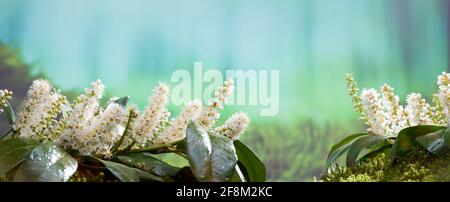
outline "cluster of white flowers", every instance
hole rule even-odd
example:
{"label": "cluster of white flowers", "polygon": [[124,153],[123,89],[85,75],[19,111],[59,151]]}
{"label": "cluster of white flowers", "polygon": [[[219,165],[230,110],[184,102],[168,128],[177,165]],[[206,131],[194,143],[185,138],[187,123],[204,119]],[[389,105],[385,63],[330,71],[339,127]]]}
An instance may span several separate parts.
{"label": "cluster of white flowers", "polygon": [[234,91],[234,83],[232,79],[229,79],[225,81],[223,86],[219,87],[215,92],[214,98],[210,99],[208,104],[206,108],[202,109],[202,110],[194,119],[198,124],[207,130],[210,130],[215,123],[220,117],[220,113],[216,110],[221,109],[223,109],[223,105],[228,103],[227,102],[227,97],[231,95]]}
{"label": "cluster of white flowers", "polygon": [[54,134],[54,130],[56,130],[56,119],[58,115],[62,110],[62,106],[67,103],[66,99],[59,91],[54,89],[48,81],[39,79],[34,81],[31,86],[24,101],[20,107],[19,113],[17,115],[17,119],[13,127],[16,132],[17,130],[20,137],[37,139],[50,139]]}
{"label": "cluster of white flowers", "polygon": [[132,133],[132,137],[136,142],[139,146],[143,146],[147,142],[153,139],[158,131],[158,126],[163,122],[164,122],[168,115],[166,107],[168,100],[169,87],[165,84],[162,83],[153,90],[153,95],[149,97],[148,102],[149,103],[146,108],[142,115],[138,115],[136,119],[131,128]]}
{"label": "cluster of white flowers", "polygon": [[234,140],[238,139],[239,135],[241,135],[245,130],[250,122],[248,117],[246,113],[240,112],[231,116],[223,125],[216,128],[215,131],[220,134]]}
{"label": "cluster of white flowers", "polygon": [[384,113],[382,109],[382,104],[379,99],[379,95],[377,91],[375,89],[371,88],[372,89],[364,89],[361,94],[361,98],[363,109],[363,113],[366,114],[367,120],[366,124],[370,126],[368,129],[369,132],[376,134],[383,134],[387,131],[386,130],[387,121],[385,120]]}
{"label": "cluster of white flowers", "polygon": [[7,90],[8,89],[3,89],[5,90],[0,90],[0,113],[4,112],[3,111],[3,107],[7,107],[7,100],[11,99],[12,95],[12,92]]}
{"label": "cluster of white flowers", "polygon": [[410,93],[407,97],[405,106],[399,105],[400,99],[394,92],[394,88],[386,84],[380,88],[381,96],[376,89],[364,89],[359,95],[352,75],[346,75],[347,86],[351,95],[357,112],[361,113],[361,118],[368,127],[367,129],[371,134],[393,136],[398,134],[400,130],[409,127],[419,125],[439,125],[443,126],[449,124],[450,116],[449,110],[450,106],[450,74],[443,72],[438,78],[437,84],[439,88],[438,93],[433,95],[433,107],[424,100],[421,94],[415,93]]}
{"label": "cluster of white flowers", "polygon": [[[450,110],[449,112],[450,104],[450,74],[448,73],[443,72],[438,78],[438,82],[437,83],[439,88],[437,96],[443,111],[443,115],[448,118],[449,116],[450,118]],[[450,119],[447,119],[447,124],[449,124]]]}
{"label": "cluster of white flowers", "polygon": [[202,106],[201,102],[197,100],[194,100],[187,103],[183,110],[177,118],[171,121],[169,126],[153,141],[156,144],[162,144],[170,142],[179,140],[184,138],[186,133],[186,129],[189,122],[192,118],[195,115],[200,111]]}
{"label": "cluster of white flowers", "polygon": [[[169,143],[183,139],[186,134],[186,129],[189,122],[194,121],[208,130],[225,136],[234,140],[245,131],[249,122],[248,116],[244,113],[237,113],[228,119],[225,124],[214,129],[212,128],[220,116],[217,110],[222,108],[227,102],[227,97],[234,91],[233,80],[226,80],[223,86],[218,88],[207,106],[203,108],[201,102],[196,100],[187,103],[177,118],[170,119],[170,113],[167,108],[169,89],[167,85],[162,83],[153,89],[153,94],[148,99],[148,104],[141,114],[137,106],[133,105],[123,106],[115,102],[118,98],[112,98],[104,109],[100,104],[106,86],[99,80],[92,82],[90,88],[85,89],[85,93],[80,95],[70,104],[59,91],[54,89],[47,80],[35,80],[31,86],[17,116],[17,122],[12,126],[16,135],[25,138],[31,138],[40,140],[47,139],[52,140],[67,150],[73,151],[81,155],[92,155],[109,158],[118,150],[140,148],[149,145],[155,145]],[[5,90],[0,90],[0,104],[4,105],[7,99],[11,97],[12,93]]]}
{"label": "cluster of white flowers", "polygon": [[[94,128],[100,126],[98,122],[104,113],[101,108],[99,102],[103,95],[105,88],[104,84],[99,80],[91,83],[91,88],[85,89],[85,94],[78,96],[67,111],[67,115],[61,120],[61,125],[62,127],[60,136],[55,141],[66,149],[75,150],[81,153],[79,155],[91,155],[93,151],[100,151],[101,145],[96,145],[99,147],[86,149],[91,146],[89,138],[92,136],[92,132],[101,130]],[[110,133],[102,134],[106,138],[112,138]]]}

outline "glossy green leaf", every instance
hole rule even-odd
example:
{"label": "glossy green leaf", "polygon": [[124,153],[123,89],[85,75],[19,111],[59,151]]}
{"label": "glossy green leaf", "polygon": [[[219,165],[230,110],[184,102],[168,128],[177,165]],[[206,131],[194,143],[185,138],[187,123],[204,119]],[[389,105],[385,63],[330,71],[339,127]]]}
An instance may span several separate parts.
{"label": "glossy green leaf", "polygon": [[444,134],[444,142],[447,147],[450,148],[450,129],[448,128],[447,128],[445,133]]}
{"label": "glossy green leaf", "polygon": [[363,150],[368,149],[386,140],[389,137],[384,136],[374,135],[368,135],[370,136],[365,136],[358,139],[353,142],[349,147],[346,160],[346,165],[349,167],[353,165],[358,159],[358,158]]}
{"label": "glossy green leaf", "polygon": [[62,149],[58,146],[48,141],[43,143],[34,149],[20,166],[15,175],[14,181],[25,181],[48,182],[63,182],[68,180],[75,172],[78,166],[77,161]]}
{"label": "glossy green leaf", "polygon": [[427,125],[421,125],[419,126],[415,126],[403,129],[399,133],[394,144],[390,154],[390,163],[393,163],[394,160],[397,155],[401,155],[415,148],[421,147],[421,146],[416,140],[417,137],[429,134],[440,130],[445,128],[446,127]]}
{"label": "glossy green leaf", "polygon": [[450,147],[446,145],[445,140],[445,136],[448,132],[448,129],[443,129],[438,131],[421,136],[417,137],[416,136],[417,143],[418,142],[428,151],[438,156],[445,157],[446,153],[450,151]]}
{"label": "glossy green leaf", "polygon": [[205,130],[194,122],[190,122],[187,127],[186,140],[186,149],[193,174],[198,181],[212,181],[212,162],[211,158],[212,150],[211,141],[209,136]]}
{"label": "glossy green leaf", "polygon": [[162,177],[172,177],[176,175],[180,170],[182,168],[179,168],[172,166],[161,160],[151,156],[150,154],[140,153],[135,153],[131,154],[126,154],[117,156],[118,159],[124,164],[128,166],[135,167]]}
{"label": "glossy green leaf", "polygon": [[127,166],[119,163],[98,159],[99,161],[103,163],[108,170],[116,177],[123,182],[130,182],[151,181],[157,181],[161,182],[165,180],[159,177],[139,169],[130,167]]}
{"label": "glossy green leaf", "polygon": [[329,153],[326,163],[326,168],[327,168],[343,154],[347,151],[348,151],[349,146],[356,140],[363,137],[368,136],[370,135],[366,133],[360,133],[358,134],[354,134],[347,137],[342,140],[338,143],[333,146]]}
{"label": "glossy green leaf", "polygon": [[0,176],[6,173],[24,161],[27,156],[31,153],[31,151],[39,145],[39,142],[34,140],[29,139],[15,138],[0,141]]}
{"label": "glossy green leaf", "polygon": [[234,145],[232,140],[224,136],[212,134],[211,133],[210,137],[212,148],[212,152],[211,156],[213,177],[211,181],[219,181],[221,182],[230,180],[234,172],[238,159]]}
{"label": "glossy green leaf", "polygon": [[252,182],[264,182],[266,179],[266,169],[264,164],[256,154],[246,145],[239,140],[235,140],[234,144],[238,158],[238,163],[245,176],[246,174],[247,181]]}

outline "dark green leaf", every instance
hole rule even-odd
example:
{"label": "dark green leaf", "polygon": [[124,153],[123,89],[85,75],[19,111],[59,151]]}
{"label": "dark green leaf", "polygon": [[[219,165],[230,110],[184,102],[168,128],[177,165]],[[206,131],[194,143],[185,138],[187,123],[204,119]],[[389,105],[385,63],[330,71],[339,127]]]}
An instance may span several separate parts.
{"label": "dark green leaf", "polygon": [[351,144],[352,143],[356,140],[363,137],[368,136],[370,135],[366,133],[361,133],[359,134],[354,134],[347,137],[342,140],[338,143],[334,145],[329,153],[326,163],[326,168],[327,168],[343,154],[346,152]]}
{"label": "dark green leaf", "polygon": [[266,169],[264,164],[256,154],[246,145],[239,140],[235,140],[234,144],[238,158],[239,164],[243,166],[239,166],[244,174],[246,174],[247,180],[247,181],[252,182],[264,182],[266,179]]}
{"label": "dark green leaf", "polygon": [[448,129],[443,129],[438,131],[421,136],[417,137],[416,138],[417,142],[418,142],[428,151],[438,156],[445,157],[446,153],[449,151],[450,147],[448,147],[445,143],[445,134],[448,133]]}
{"label": "dark green leaf", "polygon": [[422,146],[416,141],[417,137],[429,134],[445,128],[446,127],[437,126],[425,125],[421,125],[419,126],[415,126],[403,129],[399,133],[394,144],[390,154],[390,163],[392,164],[394,160],[397,155],[401,155],[415,148],[418,148]]}
{"label": "dark green leaf", "polygon": [[0,176],[6,173],[19,164],[29,155],[31,151],[39,145],[39,142],[29,139],[15,138],[0,141]]}
{"label": "dark green leaf", "polygon": [[445,144],[449,149],[450,147],[450,129],[448,128],[447,128],[445,133],[444,134],[444,138]]}
{"label": "dark green leaf", "polygon": [[186,150],[189,158],[189,162],[194,175],[198,181],[212,181],[212,163],[211,156],[212,150],[211,141],[206,131],[201,127],[194,122],[190,122],[187,127],[186,142]]}
{"label": "dark green leaf", "polygon": [[246,182],[246,179],[244,174],[241,170],[239,166],[240,165],[236,165],[232,176],[230,181],[233,182]]}
{"label": "dark green leaf", "polygon": [[210,138],[212,147],[212,151],[211,160],[212,161],[213,181],[229,181],[235,169],[238,160],[235,148],[232,140],[224,136],[212,134],[211,133]]}
{"label": "dark green leaf", "polygon": [[388,138],[387,136],[369,135],[370,136],[365,136],[354,141],[350,146],[348,150],[346,161],[347,168],[353,165],[354,165],[363,150],[368,149],[369,149],[373,146],[378,144],[384,141]]}
{"label": "dark green leaf", "polygon": [[15,175],[14,181],[27,181],[50,182],[63,182],[68,180],[75,172],[78,166],[77,161],[62,149],[58,146],[48,141],[43,143],[34,149],[20,166]]}
{"label": "dark green leaf", "polygon": [[160,182],[165,181],[159,177],[139,169],[130,167],[127,166],[119,163],[98,159],[101,163],[102,162],[109,171],[120,180],[123,182],[130,182],[151,181],[158,181]]}
{"label": "dark green leaf", "polygon": [[[362,161],[366,159],[372,159],[378,156],[382,153],[383,153],[387,156],[389,156],[390,152],[390,151],[392,148],[393,144],[388,141],[382,141],[384,142],[380,142],[385,144],[386,145],[382,146],[384,144],[379,144],[375,145],[369,149],[370,150],[357,161]],[[376,145],[381,145],[379,146]]]}
{"label": "dark green leaf", "polygon": [[116,157],[120,160],[120,161],[126,165],[144,170],[145,171],[149,172],[162,177],[172,177],[176,175],[180,170],[181,169],[173,166],[172,166],[161,160],[153,157],[149,154],[139,153],[132,153],[134,154],[130,154],[120,155]]}

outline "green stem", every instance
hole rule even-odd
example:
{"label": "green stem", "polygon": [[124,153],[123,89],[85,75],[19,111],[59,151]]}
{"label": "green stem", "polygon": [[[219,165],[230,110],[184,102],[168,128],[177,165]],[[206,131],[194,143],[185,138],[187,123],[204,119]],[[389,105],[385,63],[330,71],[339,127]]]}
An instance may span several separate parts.
{"label": "green stem", "polygon": [[136,153],[147,152],[161,149],[176,145],[177,144],[181,141],[176,141],[174,142],[164,144],[156,145],[155,145],[148,147],[141,148],[128,150],[129,151],[119,151],[118,154],[131,153]]}
{"label": "green stem", "polygon": [[133,137],[132,140],[130,144],[123,150],[122,149],[123,153],[125,151],[131,150],[135,144],[136,142]]}
{"label": "green stem", "polygon": [[127,133],[130,126],[130,124],[132,120],[132,112],[130,112],[129,115],[129,117],[127,121],[126,126],[122,135],[120,139],[116,143],[111,150],[111,151],[114,155],[118,150],[122,143],[125,137],[128,133]]}

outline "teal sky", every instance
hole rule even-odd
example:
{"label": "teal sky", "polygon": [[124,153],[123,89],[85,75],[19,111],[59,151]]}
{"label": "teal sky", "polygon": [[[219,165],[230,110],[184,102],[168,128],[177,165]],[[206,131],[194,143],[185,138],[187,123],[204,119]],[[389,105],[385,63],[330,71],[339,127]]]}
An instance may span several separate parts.
{"label": "teal sky", "polygon": [[448,67],[448,7],[445,0],[366,0],[288,0],[278,1],[238,0],[208,1],[192,0],[188,1],[178,0],[132,0],[126,1],[109,0],[0,0],[0,39],[21,49],[24,59],[35,66],[34,72],[45,72],[53,82],[65,89],[81,89],[87,86],[89,81],[100,78],[107,84],[110,92],[116,95],[131,95],[133,101],[143,106],[154,85],[160,81],[169,81],[173,71],[182,68],[192,71],[194,61],[202,61],[204,68],[223,69],[235,68],[242,69],[280,69],[280,113],[274,117],[258,117],[258,107],[231,107],[230,111],[242,110],[249,111],[253,119],[259,121],[294,121],[311,118],[321,121],[349,123],[356,118],[346,91],[343,77],[346,72],[353,73],[361,86],[378,87],[386,82],[392,84],[403,98],[410,91],[420,92],[428,96],[434,91],[436,76]]}

